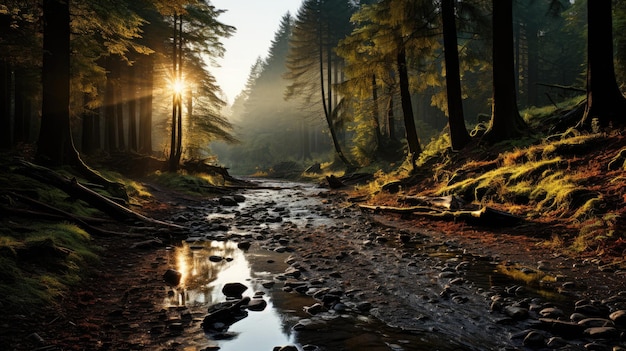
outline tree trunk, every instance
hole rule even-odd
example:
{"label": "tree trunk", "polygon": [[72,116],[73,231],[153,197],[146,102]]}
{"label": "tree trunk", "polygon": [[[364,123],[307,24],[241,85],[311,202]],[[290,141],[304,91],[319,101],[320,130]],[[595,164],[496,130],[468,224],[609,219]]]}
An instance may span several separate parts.
{"label": "tree trunk", "polygon": [[127,71],[128,73],[127,93],[128,99],[128,150],[132,152],[138,152],[137,127],[137,119],[138,91],[138,83],[137,81],[139,77],[138,68],[135,64],[135,66],[129,67]]}
{"label": "tree trunk", "polygon": [[104,120],[105,126],[104,135],[105,133],[104,142],[104,150],[108,152],[116,151],[117,147],[115,111],[115,76],[113,59],[107,56],[105,66],[107,67],[107,71],[104,102]]}
{"label": "tree trunk", "polygon": [[150,56],[145,56],[140,67],[141,75],[139,79],[141,90],[139,106],[139,151],[144,154],[151,155],[152,153],[152,108],[153,86],[154,74],[153,70],[154,66],[154,60],[151,54]]}
{"label": "tree trunk", "polygon": [[403,46],[397,53],[397,66],[399,79],[401,102],[408,146],[408,150],[410,158],[411,166],[415,169],[415,162],[418,156],[421,152],[421,148],[416,130],[416,126],[412,106],[409,84],[408,70],[406,60],[406,51]]}
{"label": "tree trunk", "polygon": [[600,127],[606,127],[612,124],[614,127],[623,126],[626,121],[624,114],[626,107],[626,101],[617,84],[614,69],[612,22],[612,9],[610,0],[587,1],[588,11],[588,38],[587,83],[587,107],[579,125],[585,128],[589,128],[595,118]]}
{"label": "tree trunk", "polygon": [[[95,136],[95,111],[85,107],[82,114],[82,137],[81,150],[83,154],[93,154],[96,148],[94,136]],[[83,105],[87,106],[88,96],[85,92],[83,95]]]}
{"label": "tree trunk", "polygon": [[123,86],[125,85],[124,68],[124,64],[121,60],[117,60],[114,66],[116,69],[116,80],[114,83],[115,111],[116,130],[117,140],[117,149],[121,151],[126,150],[125,134],[124,123],[124,101]]}
{"label": "tree trunk", "polygon": [[493,0],[493,72],[493,94],[491,124],[484,136],[485,140],[493,143],[518,137],[522,135],[527,126],[521,117],[518,109],[516,95],[513,30],[513,0]]}
{"label": "tree trunk", "polygon": [[9,149],[13,146],[12,139],[12,115],[10,105],[11,107],[11,70],[10,66],[6,61],[0,60],[0,149]]}
{"label": "tree trunk", "polygon": [[[318,46],[319,54],[319,58],[320,92],[321,92],[323,108],[325,117],[336,154],[341,161],[349,168],[354,168],[350,162],[346,157],[343,152],[338,138],[337,133],[332,116],[337,112],[332,108],[331,73],[332,69],[329,57],[324,57],[324,52],[330,52],[331,48],[325,48],[322,33],[324,33],[322,26],[322,21],[320,21],[319,28],[319,48]],[[327,78],[325,84],[324,71],[324,61],[327,61]],[[326,90],[326,83],[328,84],[327,89]]]}
{"label": "tree trunk", "polygon": [[527,102],[527,106],[537,106],[538,98],[539,67],[540,63],[539,52],[539,44],[537,23],[533,20],[527,22],[526,34],[526,38],[528,45],[527,80],[526,84]]}
{"label": "tree trunk", "polygon": [[44,26],[43,47],[42,88],[42,111],[40,132],[38,141],[37,158],[44,162],[55,165],[74,164],[79,157],[73,143],[70,127],[69,107],[70,95],[70,21],[69,2],[60,0],[43,0]]}
{"label": "tree trunk", "polygon": [[442,0],[442,6],[443,36],[446,73],[447,102],[448,110],[448,119],[450,131],[451,145],[453,150],[460,150],[471,140],[465,124],[462,100],[457,38],[454,9],[455,11],[455,0]]}
{"label": "tree trunk", "polygon": [[395,126],[394,103],[394,96],[393,89],[389,89],[389,98],[387,106],[386,114],[387,128],[387,132],[389,140],[396,141],[397,139],[395,131]]}
{"label": "tree trunk", "polygon": [[374,73],[372,76],[372,119],[373,127],[375,134],[375,152],[380,148],[381,141],[382,139],[380,123],[379,117],[378,88],[376,76]]}

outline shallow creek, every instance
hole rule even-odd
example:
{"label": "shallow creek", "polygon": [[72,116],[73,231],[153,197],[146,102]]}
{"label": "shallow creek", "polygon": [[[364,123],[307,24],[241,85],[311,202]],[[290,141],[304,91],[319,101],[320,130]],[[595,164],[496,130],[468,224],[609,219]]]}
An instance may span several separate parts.
{"label": "shallow creek", "polygon": [[[285,238],[317,231],[340,232],[344,241],[358,248],[368,246],[367,240],[373,238],[362,218],[356,219],[336,207],[329,208],[322,189],[310,184],[270,181],[258,181],[260,189],[245,189],[240,193],[246,198],[235,206],[221,206],[214,203],[191,212],[202,216],[208,225],[191,234],[187,240],[167,251],[170,266],[183,273],[179,287],[166,287],[168,294],[162,305],[170,311],[179,311],[183,322],[188,318],[190,326],[170,340],[188,351],[210,350],[235,351],[272,350],[276,347],[292,345],[299,350],[347,350],[471,350],[500,349],[507,346],[511,334],[519,329],[493,322],[498,317],[483,317],[489,314],[489,300],[475,291],[489,290],[493,285],[506,286],[515,284],[496,270],[495,265],[487,259],[467,258],[449,246],[430,243],[417,244],[399,248],[395,243],[373,240],[379,247],[366,256],[378,260],[388,252],[398,256],[398,261],[418,257],[414,262],[423,262],[428,268],[402,263],[386,277],[362,276],[363,280],[382,279],[374,292],[389,291],[413,307],[402,313],[413,314],[407,320],[415,320],[418,327],[390,327],[375,317],[376,313],[363,313],[349,304],[344,308],[313,315],[305,312],[305,308],[318,302],[312,295],[285,289],[285,281],[292,280],[284,274],[290,268],[289,259],[296,254]],[[217,336],[206,333],[200,325],[210,306],[227,301],[222,289],[226,283],[243,283],[247,288],[243,296],[265,299],[267,306],[261,311],[248,311],[247,316],[231,325],[226,331]],[[442,295],[442,290],[433,281],[441,278],[446,262],[464,262],[463,277],[466,287],[462,302],[433,302],[429,295]],[[391,279],[410,280],[407,286],[424,285],[424,293],[417,295]],[[545,293],[526,288],[525,292],[530,298]],[[237,246],[242,241],[250,242],[251,246],[245,250]],[[379,269],[384,270],[386,262],[380,262]],[[395,309],[392,303],[382,309]],[[494,325],[481,325],[484,319]],[[387,315],[394,312],[387,310],[379,315]],[[363,294],[363,300],[371,295]],[[276,235],[284,232],[290,235]]]}

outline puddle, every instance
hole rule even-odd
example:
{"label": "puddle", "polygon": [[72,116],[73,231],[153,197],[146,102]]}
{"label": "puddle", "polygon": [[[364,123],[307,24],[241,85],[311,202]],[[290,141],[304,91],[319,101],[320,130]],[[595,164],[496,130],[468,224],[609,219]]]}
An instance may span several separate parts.
{"label": "puddle", "polygon": [[[321,350],[344,350],[348,351],[369,350],[373,351],[392,350],[457,350],[459,346],[432,333],[413,334],[390,328],[371,317],[347,314],[330,314],[313,317],[303,312],[303,306],[310,306],[316,302],[312,297],[282,290],[283,282],[275,278],[289,266],[283,262],[289,255],[257,248],[244,252],[233,242],[213,241],[190,245],[186,243],[172,249],[168,258],[176,269],[182,273],[181,283],[164,301],[164,308],[188,308],[195,313],[198,325],[209,306],[226,301],[222,288],[226,283],[239,282],[248,287],[243,296],[251,296],[261,292],[268,306],[262,311],[249,311],[247,316],[228,328],[228,340],[214,340],[200,328],[189,330],[177,342],[187,346],[184,350],[201,350],[211,347],[219,347],[219,351],[272,350],[275,346],[296,345],[301,351],[305,345],[316,345]],[[305,330],[295,331],[294,326],[299,323],[307,326]],[[271,281],[275,282],[273,286],[264,288],[263,284]],[[216,263],[217,257],[224,258]]]}

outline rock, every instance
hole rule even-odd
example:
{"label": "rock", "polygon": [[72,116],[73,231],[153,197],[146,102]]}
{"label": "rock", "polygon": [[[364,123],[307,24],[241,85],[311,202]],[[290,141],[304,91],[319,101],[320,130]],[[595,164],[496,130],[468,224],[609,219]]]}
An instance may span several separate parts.
{"label": "rock", "polygon": [[262,311],[266,308],[267,304],[267,303],[264,299],[260,298],[254,298],[253,300],[252,298],[248,304],[247,309],[251,311]]}
{"label": "rock", "polygon": [[272,288],[275,284],[275,282],[270,280],[266,280],[268,281],[263,281],[261,284],[264,288],[268,289]]}
{"label": "rock", "polygon": [[310,306],[302,308],[305,312],[311,315],[315,315],[324,311],[324,309],[325,309],[323,305],[319,303],[316,303]]}
{"label": "rock", "polygon": [[172,269],[168,269],[164,274],[163,276],[163,280],[167,285],[172,286],[178,286],[180,282],[182,275],[181,273],[177,271]]}
{"label": "rock", "polygon": [[237,206],[238,204],[234,197],[230,196],[219,197],[219,204],[223,206]]}
{"label": "rock", "polygon": [[369,302],[361,302],[356,305],[356,309],[362,312],[366,312],[370,310],[372,308],[372,304]]}
{"label": "rock", "polygon": [[243,242],[239,242],[237,245],[238,248],[245,251],[246,250],[248,250],[251,246],[251,242],[247,241],[241,241]]}
{"label": "rock", "polygon": [[596,327],[612,327],[615,325],[614,324],[611,320],[602,318],[588,318],[578,321],[578,324],[587,328]]}
{"label": "rock", "polygon": [[238,194],[234,194],[236,195],[232,195],[232,198],[238,203],[240,203],[245,202],[246,198],[245,196]]}
{"label": "rock", "polygon": [[541,333],[534,331],[530,331],[523,340],[523,344],[524,346],[533,348],[544,347],[546,344],[545,337]]}
{"label": "rock", "polygon": [[593,328],[588,328],[584,330],[584,335],[593,338],[606,339],[610,339],[619,338],[620,333],[619,330],[613,327],[591,327]]}
{"label": "rock", "polygon": [[232,297],[241,298],[242,294],[248,289],[248,287],[240,283],[226,283],[222,289],[222,293],[226,296],[228,297]]}
{"label": "rock", "polygon": [[559,349],[564,347],[568,344],[567,343],[563,338],[557,337],[552,337],[550,338],[549,338],[546,344],[547,347],[551,349]]}
{"label": "rock", "polygon": [[626,326],[626,310],[619,310],[610,314],[609,317],[616,325],[621,326]]}
{"label": "rock", "polygon": [[550,332],[557,335],[562,336],[566,338],[576,338],[580,337],[581,333],[584,331],[585,327],[573,322],[562,321],[560,320],[548,318],[540,318],[539,321],[540,323],[538,327],[542,329]]}
{"label": "rock", "polygon": [[557,318],[562,317],[564,316],[564,312],[560,309],[559,308],[549,307],[550,308],[545,308],[540,311],[539,310],[539,314],[543,317],[550,318]]}
{"label": "rock", "polygon": [[290,267],[285,270],[284,275],[290,277],[297,278],[301,276],[301,272],[298,268],[292,267]]}
{"label": "rock", "polygon": [[229,326],[242,319],[247,316],[247,312],[242,309],[244,306],[248,305],[251,299],[248,296],[232,303],[221,304],[217,306],[212,306],[213,311],[208,314],[203,320],[201,326],[205,331],[216,332],[223,332],[227,330]]}
{"label": "rock", "polygon": [[298,351],[298,349],[296,346],[292,345],[288,345],[286,346],[281,346],[275,347],[274,346],[273,351]]}
{"label": "rock", "polygon": [[518,320],[522,320],[528,318],[529,311],[525,308],[513,306],[506,306],[503,308],[503,312],[508,316],[514,319]]}
{"label": "rock", "polygon": [[603,305],[582,304],[580,305],[576,305],[575,308],[575,312],[583,314],[587,316],[601,317],[605,316],[609,314],[609,310],[607,306]]}

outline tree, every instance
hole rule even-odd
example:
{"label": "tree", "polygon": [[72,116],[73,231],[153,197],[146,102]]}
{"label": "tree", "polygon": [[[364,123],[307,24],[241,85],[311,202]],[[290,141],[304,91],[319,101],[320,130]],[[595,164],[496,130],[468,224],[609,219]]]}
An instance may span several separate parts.
{"label": "tree", "polygon": [[457,36],[455,20],[455,0],[442,0],[441,4],[442,10],[442,18],[444,47],[446,74],[446,80],[448,115],[450,133],[451,145],[454,150],[460,150],[470,141],[470,137],[465,125],[463,109],[458,50]]}
{"label": "tree", "polygon": [[350,1],[340,0],[305,0],[302,5],[296,17],[291,42],[291,49],[287,61],[288,72],[286,77],[293,82],[288,86],[286,94],[288,98],[300,95],[304,97],[309,103],[314,96],[319,96],[324,115],[337,156],[349,169],[354,167],[347,158],[340,143],[337,129],[339,112],[339,99],[334,95],[333,86],[339,83],[339,74],[342,68],[342,62],[333,50],[341,39],[351,32],[350,17],[355,9]]}
{"label": "tree", "polygon": [[626,98],[622,94],[616,81],[613,51],[612,16],[611,0],[601,1],[587,1],[588,17],[588,38],[587,61],[587,102],[585,112],[579,124],[584,127],[590,127],[595,119],[600,127],[615,126],[624,126],[626,119],[624,115],[626,108]]}
{"label": "tree", "polygon": [[61,0],[43,0],[43,7],[44,25],[43,30],[42,104],[42,112],[40,132],[38,141],[37,158],[46,163],[54,165],[75,165],[79,160],[78,153],[74,146],[70,126],[69,104],[70,100],[70,15],[69,2]]}
{"label": "tree", "polygon": [[517,105],[513,47],[514,49],[513,34],[513,0],[492,0],[493,12],[492,20],[493,24],[493,93],[491,123],[483,138],[490,142],[496,142],[521,136],[527,128],[525,121],[521,118]]}

